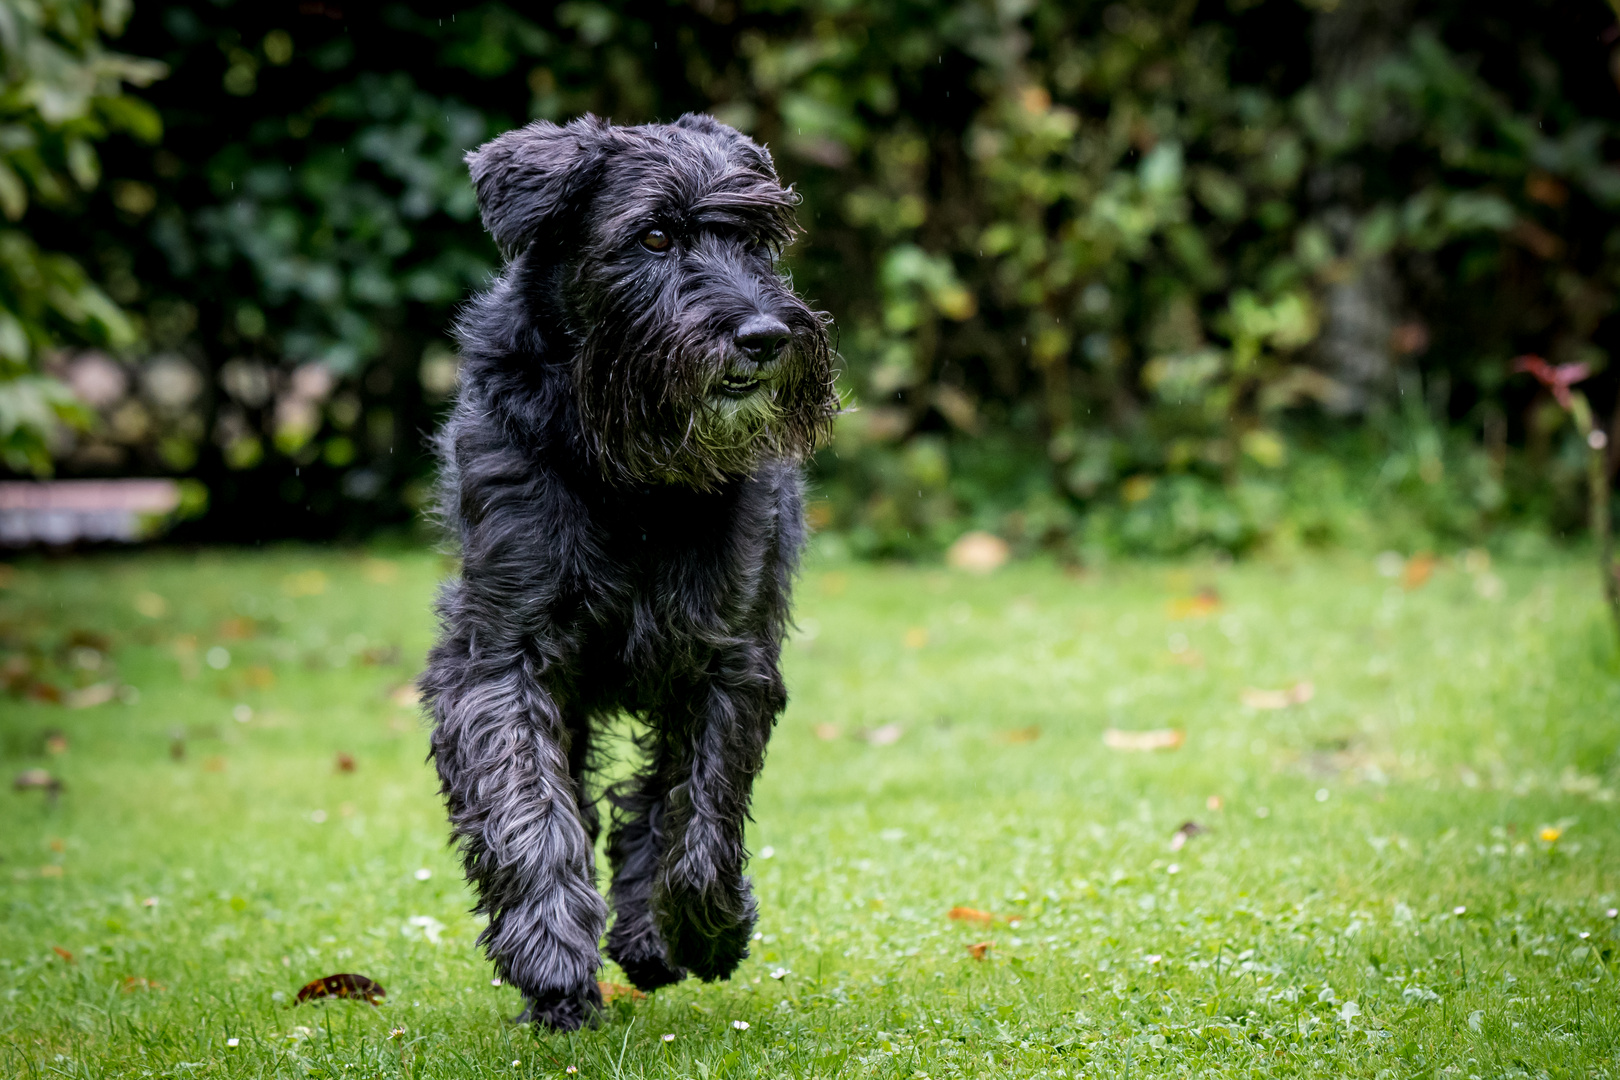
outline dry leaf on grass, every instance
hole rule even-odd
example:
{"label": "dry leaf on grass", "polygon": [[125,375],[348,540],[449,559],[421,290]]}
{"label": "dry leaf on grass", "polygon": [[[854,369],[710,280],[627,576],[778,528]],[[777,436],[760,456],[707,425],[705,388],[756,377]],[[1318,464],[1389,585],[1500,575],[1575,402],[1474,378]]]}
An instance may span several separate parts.
{"label": "dry leaf on grass", "polygon": [[951,545],[946,554],[947,565],[955,569],[986,575],[1004,565],[1010,558],[1010,549],[1005,540],[986,532],[974,531],[965,534]]}
{"label": "dry leaf on grass", "polygon": [[905,731],[899,724],[887,724],[877,728],[857,733],[857,737],[872,745],[879,746],[891,745],[899,740]]}
{"label": "dry leaf on grass", "polygon": [[1173,599],[1169,604],[1169,615],[1172,620],[1179,620],[1207,617],[1220,609],[1222,601],[1217,590],[1212,587],[1204,587],[1192,596]]}
{"label": "dry leaf on grass", "polygon": [[1207,828],[1190,820],[1183,823],[1177,830],[1169,842],[1169,849],[1173,852],[1181,850],[1190,838],[1208,832]]}
{"label": "dry leaf on grass", "polygon": [[237,616],[222,621],[218,627],[218,635],[222,640],[231,641],[247,640],[256,636],[258,631],[257,623],[251,618],[244,616]]}
{"label": "dry leaf on grass", "polygon": [[1003,731],[997,734],[997,741],[1013,744],[1032,743],[1040,738],[1041,730],[1039,726],[1032,725],[1027,727]]}
{"label": "dry leaf on grass", "polygon": [[1419,552],[1411,557],[1406,563],[1402,573],[1401,581],[1403,588],[1409,591],[1422,587],[1430,578],[1437,564],[1435,557],[1430,552]]}
{"label": "dry leaf on grass", "polygon": [[139,990],[147,990],[157,992],[167,990],[163,984],[150,980],[144,977],[130,976],[123,980],[121,988],[124,993],[129,993]]}
{"label": "dry leaf on grass", "polygon": [[63,699],[63,703],[69,708],[79,709],[97,706],[111,701],[116,697],[117,687],[110,683],[96,683],[68,693]]}
{"label": "dry leaf on grass", "polygon": [[373,1005],[378,1005],[386,994],[384,987],[368,977],[352,973],[338,973],[313,980],[300,989],[294,1003],[301,1004],[317,999],[336,998],[363,1000]]}
{"label": "dry leaf on grass", "polygon": [[63,789],[62,781],[43,768],[26,769],[14,779],[14,789],[20,791],[35,789],[44,790],[49,800],[54,801]]}
{"label": "dry leaf on grass", "polygon": [[1185,743],[1186,733],[1181,729],[1155,729],[1139,731],[1131,731],[1109,728],[1104,732],[1103,739],[1105,746],[1116,751],[1143,752],[1178,749]]}
{"label": "dry leaf on grass", "polygon": [[620,999],[625,999],[633,1001],[645,999],[647,995],[631,986],[605,981],[599,981],[597,985],[601,994],[603,1001],[610,1004]]}
{"label": "dry leaf on grass", "polygon": [[202,764],[203,770],[209,772],[225,772],[228,766],[227,759],[219,755],[214,755],[205,759]]}
{"label": "dry leaf on grass", "polygon": [[356,768],[356,761],[352,754],[340,752],[336,755],[335,766],[337,771],[343,773],[353,773]]}
{"label": "dry leaf on grass", "polygon": [[1289,688],[1276,690],[1245,688],[1241,694],[1242,703],[1248,707],[1266,710],[1278,710],[1294,705],[1308,703],[1314,696],[1314,684],[1306,679]]}
{"label": "dry leaf on grass", "polygon": [[408,708],[416,708],[420,703],[420,693],[413,683],[405,683],[396,687],[389,692],[389,698],[397,705]]}
{"label": "dry leaf on grass", "polygon": [[988,925],[993,922],[995,916],[989,912],[964,906],[955,906],[947,913],[947,917],[953,921],[972,922]]}
{"label": "dry leaf on grass", "polygon": [[973,959],[980,961],[986,960],[993,943],[987,941],[971,944],[965,947]]}
{"label": "dry leaf on grass", "polygon": [[823,741],[833,741],[838,739],[842,732],[839,725],[828,723],[820,723],[812,726],[811,731],[816,738]]}

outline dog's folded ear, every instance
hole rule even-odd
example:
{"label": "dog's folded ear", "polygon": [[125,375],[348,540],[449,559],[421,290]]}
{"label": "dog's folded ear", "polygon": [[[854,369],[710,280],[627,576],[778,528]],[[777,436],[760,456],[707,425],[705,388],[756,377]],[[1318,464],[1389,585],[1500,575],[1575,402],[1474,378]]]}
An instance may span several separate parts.
{"label": "dog's folded ear", "polygon": [[606,152],[608,122],[587,113],[563,127],[543,120],[507,132],[466,155],[484,224],[507,259],[515,256],[562,221],[570,220],[567,211],[575,207]]}

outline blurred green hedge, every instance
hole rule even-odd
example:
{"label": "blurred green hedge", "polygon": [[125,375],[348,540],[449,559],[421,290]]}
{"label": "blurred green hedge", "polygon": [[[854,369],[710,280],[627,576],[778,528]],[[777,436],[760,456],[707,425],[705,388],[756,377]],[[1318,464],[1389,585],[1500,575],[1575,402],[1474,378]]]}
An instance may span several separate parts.
{"label": "blurred green hedge", "polygon": [[815,519],[862,555],[926,554],[975,526],[1070,559],[1291,543],[1444,544],[1477,540],[1505,524],[1567,530],[1580,522],[1580,447],[1555,405],[1509,365],[1526,351],[1597,370],[1588,390],[1620,443],[1614,374],[1620,197],[1620,23],[1599,0],[1467,3],[1376,0],[875,3],[713,0],[669,5],[569,2],[550,8],[139,0],[130,16],[115,1],[20,0],[0,10],[6,81],[0,114],[0,358],[0,433],[12,471],[186,474],[208,485],[212,507],[191,534],[221,538],[353,534],[409,520],[425,495],[423,437],[454,388],[456,358],[445,330],[459,301],[496,267],[460,163],[464,150],[516,123],[592,111],[632,123],[705,109],[768,143],[803,196],[804,238],[790,257],[797,287],[836,317],[850,411],[816,466]]}

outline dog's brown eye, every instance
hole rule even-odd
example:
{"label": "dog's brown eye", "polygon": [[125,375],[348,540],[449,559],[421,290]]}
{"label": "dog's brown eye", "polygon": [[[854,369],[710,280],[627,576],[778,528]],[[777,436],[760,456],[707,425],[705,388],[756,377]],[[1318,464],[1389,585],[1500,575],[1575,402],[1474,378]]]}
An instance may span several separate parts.
{"label": "dog's brown eye", "polygon": [[645,233],[641,239],[642,245],[650,251],[661,252],[667,249],[671,243],[669,235],[661,229],[651,229]]}

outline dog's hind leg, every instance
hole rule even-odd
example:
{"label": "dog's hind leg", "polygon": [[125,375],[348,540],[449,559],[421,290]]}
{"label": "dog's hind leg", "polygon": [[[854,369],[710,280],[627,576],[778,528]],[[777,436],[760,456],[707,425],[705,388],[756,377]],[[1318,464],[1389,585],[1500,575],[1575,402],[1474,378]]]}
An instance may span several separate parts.
{"label": "dog's hind leg", "polygon": [[569,733],[557,703],[540,682],[526,657],[495,670],[466,657],[448,658],[441,643],[424,682],[436,719],[431,745],[454,832],[460,839],[466,874],[480,893],[477,908],[491,920],[479,938],[501,975],[524,994],[529,1006],[523,1016],[559,1030],[575,1030],[602,1004],[595,976],[600,964],[598,944],[606,919],[606,905],[594,886],[593,844],[578,802],[576,778],[570,775]]}
{"label": "dog's hind leg", "polygon": [[758,910],[743,868],[747,855],[743,842],[753,782],[763,765],[766,744],[774,718],[786,702],[786,693],[775,663],[775,649],[759,642],[720,658],[706,688],[701,688],[688,766],[682,781],[670,790],[665,809],[666,852],[653,903],[672,962],[707,980],[727,977],[748,954],[748,943]]}
{"label": "dog's hind leg", "polygon": [[653,898],[665,849],[664,820],[669,786],[670,755],[656,732],[650,738],[655,741],[646,767],[609,796],[613,806],[613,824],[609,835],[608,856],[614,872],[608,897],[615,917],[607,936],[607,954],[618,964],[638,989],[648,992],[680,980],[687,972],[669,962],[666,947],[653,910]]}

